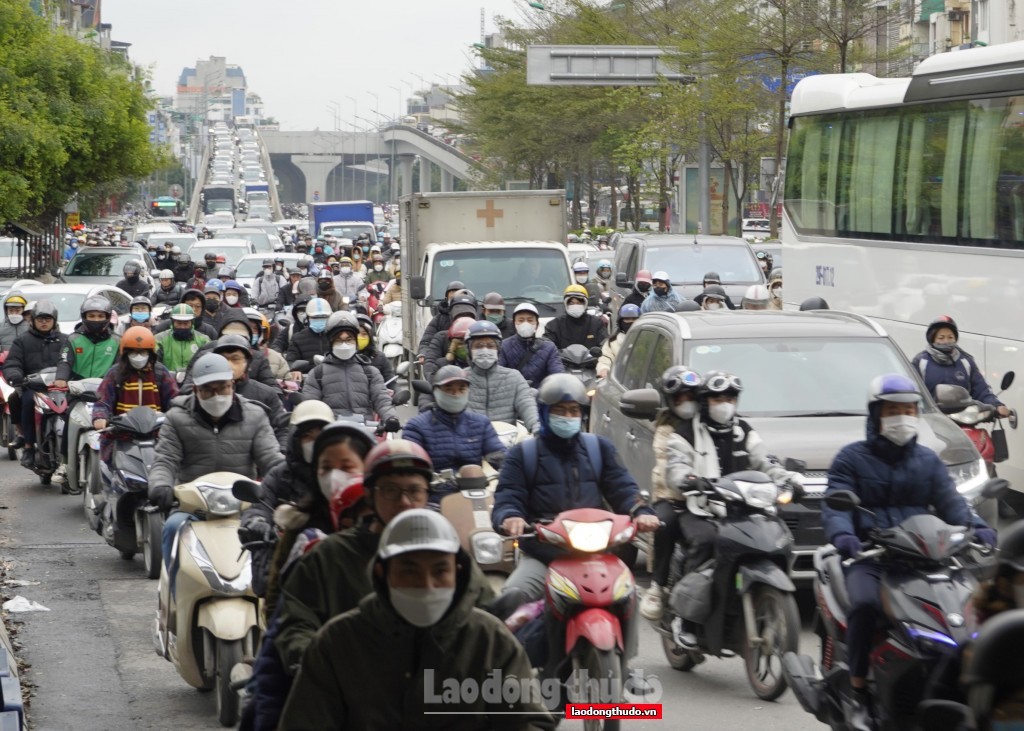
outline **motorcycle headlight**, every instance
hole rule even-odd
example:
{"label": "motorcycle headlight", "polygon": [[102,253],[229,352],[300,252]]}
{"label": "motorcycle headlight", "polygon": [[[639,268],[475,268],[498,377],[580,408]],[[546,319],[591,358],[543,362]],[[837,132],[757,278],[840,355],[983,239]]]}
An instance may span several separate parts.
{"label": "motorcycle headlight", "polygon": [[947,466],[948,471],[956,486],[959,493],[969,500],[978,496],[981,489],[988,479],[987,467],[984,459],[980,458],[976,461]]}
{"label": "motorcycle headlight", "polygon": [[609,520],[592,523],[579,523],[567,520],[563,522],[571,547],[581,552],[594,553],[604,551],[609,545],[613,523]]}
{"label": "motorcycle headlight", "polygon": [[474,557],[477,563],[483,565],[500,563],[502,556],[502,550],[503,542],[500,536],[492,531],[487,531],[474,534],[471,540],[471,544]]}
{"label": "motorcycle headlight", "polygon": [[758,483],[738,481],[734,484],[736,484],[747,505],[754,508],[765,510],[774,507],[779,493],[778,489],[772,482],[762,483]]}
{"label": "motorcycle headlight", "polygon": [[233,496],[230,489],[212,485],[197,485],[206,502],[208,514],[218,517],[228,517],[237,514],[241,508],[241,502]]}

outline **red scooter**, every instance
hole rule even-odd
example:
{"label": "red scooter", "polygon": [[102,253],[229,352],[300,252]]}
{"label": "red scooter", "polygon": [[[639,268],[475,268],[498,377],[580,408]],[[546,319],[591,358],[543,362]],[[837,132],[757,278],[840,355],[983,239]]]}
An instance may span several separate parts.
{"label": "red scooter", "polygon": [[[955,422],[970,439],[985,462],[989,477],[996,476],[995,464],[1004,461],[1008,458],[1005,435],[995,406],[974,400],[966,389],[955,385],[941,384],[936,387],[936,397],[940,410]],[[1015,374],[1012,370],[1004,374],[1000,386],[1000,394],[1013,383]],[[1018,421],[1016,410],[1012,410],[1008,419],[1011,428],[1016,429]]]}
{"label": "red scooter", "polygon": [[50,484],[52,476],[62,464],[61,439],[63,428],[63,416],[68,409],[68,388],[56,388],[52,385],[55,378],[56,368],[46,368],[25,378],[26,392],[31,391],[34,402],[34,414],[36,430],[36,443],[34,465],[25,465],[38,474],[43,485]]}

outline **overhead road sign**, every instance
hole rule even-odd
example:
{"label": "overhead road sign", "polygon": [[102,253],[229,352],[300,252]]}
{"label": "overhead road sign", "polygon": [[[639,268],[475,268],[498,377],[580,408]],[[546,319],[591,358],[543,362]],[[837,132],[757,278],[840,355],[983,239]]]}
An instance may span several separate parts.
{"label": "overhead road sign", "polygon": [[693,83],[696,79],[695,75],[682,73],[667,60],[671,55],[665,50],[655,46],[592,45],[530,45],[527,49],[527,85],[564,86],[653,86],[665,81],[681,83]]}

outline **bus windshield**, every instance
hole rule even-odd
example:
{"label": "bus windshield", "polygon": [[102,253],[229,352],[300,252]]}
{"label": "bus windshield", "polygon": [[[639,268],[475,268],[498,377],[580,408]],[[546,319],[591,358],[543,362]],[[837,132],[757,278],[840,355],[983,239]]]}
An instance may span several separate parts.
{"label": "bus windshield", "polygon": [[433,261],[431,295],[434,300],[443,300],[447,284],[452,281],[460,281],[481,298],[488,292],[499,292],[507,302],[518,298],[545,304],[561,304],[563,290],[570,283],[564,248],[538,249],[476,249],[467,246],[465,250],[446,250]]}

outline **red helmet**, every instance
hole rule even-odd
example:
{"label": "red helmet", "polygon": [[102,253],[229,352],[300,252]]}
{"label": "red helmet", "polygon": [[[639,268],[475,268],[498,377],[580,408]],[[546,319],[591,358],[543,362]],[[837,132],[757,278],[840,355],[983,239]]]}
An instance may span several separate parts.
{"label": "red helmet", "polygon": [[363,484],[368,488],[373,488],[378,477],[394,472],[412,472],[421,474],[429,481],[433,479],[433,468],[431,459],[425,450],[417,444],[403,439],[383,441],[370,451],[364,462]]}
{"label": "red helmet", "polygon": [[449,339],[465,339],[470,328],[476,321],[473,317],[465,316],[457,319],[451,324],[448,330]]}

